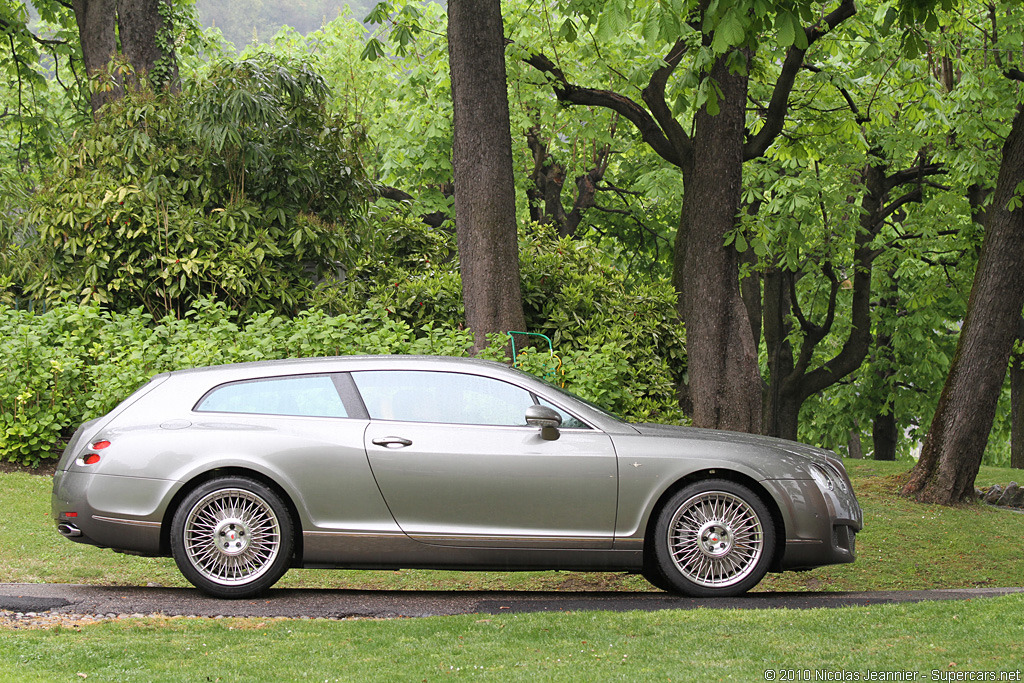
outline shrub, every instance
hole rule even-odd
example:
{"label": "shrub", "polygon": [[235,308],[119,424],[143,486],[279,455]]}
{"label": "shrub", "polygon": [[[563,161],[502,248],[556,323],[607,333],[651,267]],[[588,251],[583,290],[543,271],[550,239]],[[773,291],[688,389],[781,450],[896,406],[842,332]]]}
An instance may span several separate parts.
{"label": "shrub", "polygon": [[23,225],[38,234],[37,264],[26,276],[27,293],[50,301],[66,298],[98,303],[121,312],[140,306],[153,315],[182,314],[199,298],[214,296],[247,313],[265,310],[294,313],[303,306],[317,279],[335,271],[344,258],[347,230],[364,216],[367,187],[357,152],[359,132],[326,111],[327,88],[320,77],[299,62],[259,55],[250,59],[215,63],[206,79],[187,82],[180,94],[134,91],[106,108],[103,116],[59,154],[44,184],[29,202]]}

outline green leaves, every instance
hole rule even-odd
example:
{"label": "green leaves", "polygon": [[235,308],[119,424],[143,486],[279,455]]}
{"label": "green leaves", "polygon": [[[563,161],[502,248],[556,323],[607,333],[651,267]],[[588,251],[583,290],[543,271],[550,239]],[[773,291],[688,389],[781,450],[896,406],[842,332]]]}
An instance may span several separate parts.
{"label": "green leaves", "polygon": [[307,312],[288,319],[267,313],[241,317],[224,303],[201,299],[181,317],[168,316],[158,320],[138,309],[114,314],[95,305],[59,304],[40,314],[0,307],[0,361],[9,369],[0,376],[0,459],[33,465],[43,459],[58,457],[64,441],[80,423],[109,411],[154,374],[177,369],[215,364],[290,357],[402,353],[415,354],[463,355],[473,341],[468,331],[426,325],[416,330],[383,311],[361,311],[354,315],[329,316],[321,312]]}
{"label": "green leaves", "polygon": [[314,279],[335,271],[345,248],[344,227],[363,213],[368,192],[353,136],[347,123],[325,112],[327,89],[322,78],[303,63],[263,55],[211,65],[207,81],[186,83],[181,96],[131,92],[64,152],[48,184],[32,197],[27,219],[40,226],[44,265],[28,274],[27,292],[41,298],[74,297],[104,303],[121,312],[140,305],[156,315],[187,309],[195,299],[215,294],[242,310],[295,311],[313,292]]}

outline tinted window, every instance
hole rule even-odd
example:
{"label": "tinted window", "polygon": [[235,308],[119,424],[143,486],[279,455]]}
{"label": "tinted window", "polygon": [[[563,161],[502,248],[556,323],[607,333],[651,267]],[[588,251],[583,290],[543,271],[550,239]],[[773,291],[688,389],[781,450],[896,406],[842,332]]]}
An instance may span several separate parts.
{"label": "tinted window", "polygon": [[500,425],[512,426],[525,425],[525,412],[534,402],[529,392],[506,382],[467,374],[415,371],[368,371],[351,373],[371,418],[378,419],[457,424]]}
{"label": "tinted window", "polygon": [[203,412],[253,413],[260,414],[319,417],[346,417],[347,413],[330,376],[296,376],[232,383],[215,388],[202,399],[195,410]]}

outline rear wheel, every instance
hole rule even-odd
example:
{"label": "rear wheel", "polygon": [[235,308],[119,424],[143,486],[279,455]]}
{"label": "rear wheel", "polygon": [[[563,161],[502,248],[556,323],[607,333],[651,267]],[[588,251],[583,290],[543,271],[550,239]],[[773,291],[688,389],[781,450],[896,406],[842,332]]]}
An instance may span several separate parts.
{"label": "rear wheel", "polygon": [[698,597],[731,596],[745,593],[762,579],[771,562],[775,546],[775,531],[770,513],[760,498],[748,488],[732,481],[711,479],[690,484],[672,497],[660,512],[655,528],[653,570],[676,592]]}
{"label": "rear wheel", "polygon": [[171,550],[179,569],[190,582],[205,593],[221,598],[244,598],[259,594],[277,582],[289,568],[293,547],[294,533],[287,507],[275,492],[260,482],[244,477],[222,477],[202,484],[186,497],[175,513],[171,529]]}

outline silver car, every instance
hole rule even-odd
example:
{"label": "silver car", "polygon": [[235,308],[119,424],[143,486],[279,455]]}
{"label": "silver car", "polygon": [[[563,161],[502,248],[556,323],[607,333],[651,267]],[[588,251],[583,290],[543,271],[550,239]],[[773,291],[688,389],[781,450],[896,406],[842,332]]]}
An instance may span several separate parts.
{"label": "silver car", "polygon": [[184,370],[157,375],[110,413],[80,426],[64,453],[54,478],[52,510],[59,532],[70,540],[140,555],[172,556],[189,582],[210,595],[225,598],[250,597],[271,587],[290,567],[479,569],[500,571],[548,569],[639,572],[660,589],[695,596],[733,596],[751,589],[768,572],[852,562],[863,516],[842,463],[829,452],[797,443],[752,435],[648,424],[629,424],[541,380],[496,363],[467,359],[393,356],[287,360]]}

